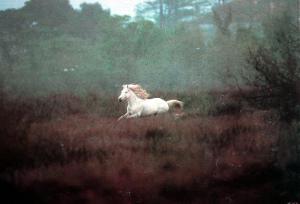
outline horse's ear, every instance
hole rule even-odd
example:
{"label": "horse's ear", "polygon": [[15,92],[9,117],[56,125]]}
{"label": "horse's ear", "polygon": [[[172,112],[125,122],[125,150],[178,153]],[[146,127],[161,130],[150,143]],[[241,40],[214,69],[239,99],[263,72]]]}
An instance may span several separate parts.
{"label": "horse's ear", "polygon": [[122,87],[125,88],[127,86],[123,84]]}

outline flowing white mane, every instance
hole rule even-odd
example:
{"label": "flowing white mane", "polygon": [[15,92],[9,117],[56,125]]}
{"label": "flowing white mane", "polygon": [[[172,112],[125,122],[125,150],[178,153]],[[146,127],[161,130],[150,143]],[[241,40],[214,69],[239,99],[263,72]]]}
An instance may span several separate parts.
{"label": "flowing white mane", "polygon": [[147,99],[151,96],[150,95],[146,90],[141,87],[141,85],[137,84],[129,84],[128,87],[131,90],[140,98],[143,99]]}

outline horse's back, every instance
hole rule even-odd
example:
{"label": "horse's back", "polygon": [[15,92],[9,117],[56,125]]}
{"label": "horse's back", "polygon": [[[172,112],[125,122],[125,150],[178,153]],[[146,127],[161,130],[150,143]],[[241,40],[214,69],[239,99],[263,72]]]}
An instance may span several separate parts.
{"label": "horse's back", "polygon": [[153,99],[149,99],[147,100],[151,103],[153,103],[160,107],[164,108],[168,108],[169,107],[166,101],[160,98],[151,98]]}
{"label": "horse's back", "polygon": [[159,98],[151,98],[153,99],[148,99],[144,101],[144,114],[148,115],[149,114],[155,114],[167,112],[169,109],[169,107],[167,103],[163,99]]}

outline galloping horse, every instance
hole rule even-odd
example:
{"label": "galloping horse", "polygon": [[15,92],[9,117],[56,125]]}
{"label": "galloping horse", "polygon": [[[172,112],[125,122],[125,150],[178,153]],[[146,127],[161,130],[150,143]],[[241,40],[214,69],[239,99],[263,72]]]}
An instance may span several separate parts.
{"label": "galloping horse", "polygon": [[139,85],[137,84],[127,84],[122,86],[123,88],[119,97],[118,98],[119,102],[126,101],[127,101],[128,105],[127,106],[127,112],[118,119],[119,120],[123,119],[124,118],[133,118],[145,116],[155,115],[168,112],[169,111],[171,107],[176,107],[181,109],[182,110],[183,109],[183,105],[184,103],[178,100],[172,100],[166,101],[160,98],[154,98],[148,99],[150,95]]}

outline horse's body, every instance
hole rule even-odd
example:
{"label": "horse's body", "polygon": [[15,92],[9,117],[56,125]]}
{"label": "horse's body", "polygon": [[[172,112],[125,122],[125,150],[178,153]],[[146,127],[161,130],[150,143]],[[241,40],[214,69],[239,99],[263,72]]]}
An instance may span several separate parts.
{"label": "horse's body", "polygon": [[128,105],[127,106],[127,112],[119,118],[119,120],[123,118],[130,118],[146,116],[155,115],[168,112],[171,109],[169,108],[174,106],[176,107],[183,108],[183,102],[176,100],[174,100],[166,101],[160,98],[156,98],[148,99],[149,95],[146,91],[142,89],[140,85],[134,84],[130,84],[128,85],[123,85],[123,89],[119,97],[119,101],[127,101]]}

